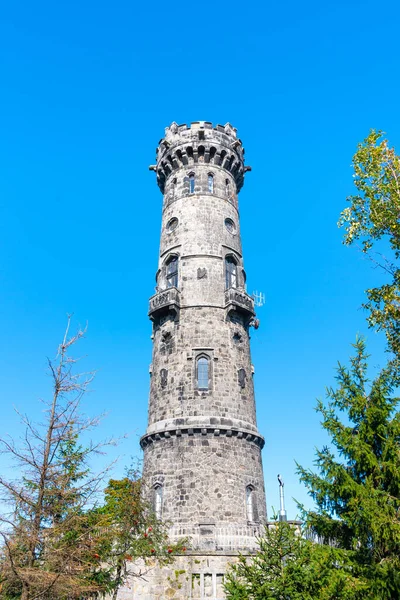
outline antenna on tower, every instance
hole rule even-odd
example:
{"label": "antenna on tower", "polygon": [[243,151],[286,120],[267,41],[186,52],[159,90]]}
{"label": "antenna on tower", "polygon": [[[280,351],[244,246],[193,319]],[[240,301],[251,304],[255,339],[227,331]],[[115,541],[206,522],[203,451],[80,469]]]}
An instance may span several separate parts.
{"label": "antenna on tower", "polygon": [[278,476],[277,476],[280,488],[280,506],[279,517],[279,521],[287,521],[287,514],[285,509],[284,496],[284,483],[282,477],[278,473]]}
{"label": "antenna on tower", "polygon": [[265,295],[261,292],[254,291],[252,294],[252,296],[254,300],[255,305],[258,307],[262,307],[265,303]]}

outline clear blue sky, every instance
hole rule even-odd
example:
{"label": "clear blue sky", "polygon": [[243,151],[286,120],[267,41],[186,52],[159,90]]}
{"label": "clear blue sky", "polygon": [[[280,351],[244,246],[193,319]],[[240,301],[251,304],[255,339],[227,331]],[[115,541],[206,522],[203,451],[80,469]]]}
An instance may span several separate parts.
{"label": "clear blue sky", "polygon": [[346,360],[357,331],[367,333],[376,364],[383,360],[380,339],[367,329],[361,305],[365,288],[381,280],[355,249],[343,248],[336,221],[352,188],[351,158],[356,146],[372,127],[386,130],[392,143],[400,147],[398,62],[399,58],[398,29],[400,6],[396,1],[274,2],[152,2],[104,1],[34,2],[16,1],[3,4],[0,28],[0,213],[0,356],[1,432],[19,433],[12,404],[40,419],[39,397],[48,396],[50,380],[45,374],[46,356],[53,355],[64,327],[66,312],[74,312],[77,322],[89,324],[88,336],[81,348],[85,368],[99,369],[92,393],[85,402],[87,413],[109,412],[98,435],[132,433],[116,453],[123,455],[115,473],[121,472],[132,456],[140,455],[138,438],[146,428],[151,326],[147,318],[147,298],[152,294],[157,263],[162,198],[148,165],[154,163],[156,146],[169,122],[209,121],[236,126],[246,149],[247,164],[253,166],[240,195],[242,232],[249,291],[262,290],[267,304],[259,310],[261,328],[252,334],[259,427],[266,438],[264,454],[268,507],[278,504],[277,472],[285,477],[290,517],[296,512],[290,497],[307,498],[295,475],[294,459],[311,466],[315,447],[325,442],[314,407],[316,399],[333,380],[335,362]]}

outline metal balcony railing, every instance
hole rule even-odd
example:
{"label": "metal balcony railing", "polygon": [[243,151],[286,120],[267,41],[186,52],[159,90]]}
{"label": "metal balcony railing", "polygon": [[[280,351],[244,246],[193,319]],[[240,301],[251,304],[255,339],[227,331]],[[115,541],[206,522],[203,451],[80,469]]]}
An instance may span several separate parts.
{"label": "metal balcony railing", "polygon": [[226,526],[228,527],[210,526],[172,526],[169,531],[169,539],[176,541],[184,537],[190,538],[188,544],[191,549],[214,550],[236,550],[241,551],[250,550],[254,550],[258,548],[258,538],[263,534],[264,528],[262,525],[258,524],[243,526]]}

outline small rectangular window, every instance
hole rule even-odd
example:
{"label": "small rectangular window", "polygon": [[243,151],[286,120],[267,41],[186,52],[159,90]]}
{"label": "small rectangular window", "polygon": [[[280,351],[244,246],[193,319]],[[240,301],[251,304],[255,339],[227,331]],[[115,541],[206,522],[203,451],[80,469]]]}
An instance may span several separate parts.
{"label": "small rectangular window", "polygon": [[212,174],[209,174],[208,177],[208,192],[212,194],[213,193],[214,183],[214,178]]}
{"label": "small rectangular window", "polygon": [[196,599],[201,599],[201,583],[200,574],[198,573],[193,573],[192,576],[192,583],[191,598]]}
{"label": "small rectangular window", "polygon": [[220,599],[224,598],[225,594],[224,585],[224,575],[222,574],[216,574],[216,599]]}
{"label": "small rectangular window", "polygon": [[213,584],[213,579],[212,574],[204,574],[204,598],[212,598],[214,597]]}
{"label": "small rectangular window", "polygon": [[177,182],[176,178],[172,181],[170,191],[170,196],[172,200],[175,198],[175,190],[176,182]]}
{"label": "small rectangular window", "polygon": [[194,174],[191,174],[189,177],[189,190],[190,194],[193,194],[195,190],[195,179]]}

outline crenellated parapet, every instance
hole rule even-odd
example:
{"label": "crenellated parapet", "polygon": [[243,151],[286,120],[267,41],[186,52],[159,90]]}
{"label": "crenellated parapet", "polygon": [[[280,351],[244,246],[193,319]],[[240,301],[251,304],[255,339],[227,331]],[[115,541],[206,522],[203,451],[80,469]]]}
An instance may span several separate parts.
{"label": "crenellated parapet", "polygon": [[220,125],[213,126],[211,122],[199,121],[186,125],[177,125],[174,121],[165,131],[165,136],[160,142],[156,152],[157,164],[149,167],[157,173],[157,181],[162,193],[164,193],[165,183],[170,175],[180,169],[189,169],[200,164],[217,166],[226,170],[236,183],[236,192],[240,190],[243,185],[245,172],[252,169],[244,165],[244,149],[241,141],[236,135],[237,130],[228,123],[224,126]]}

